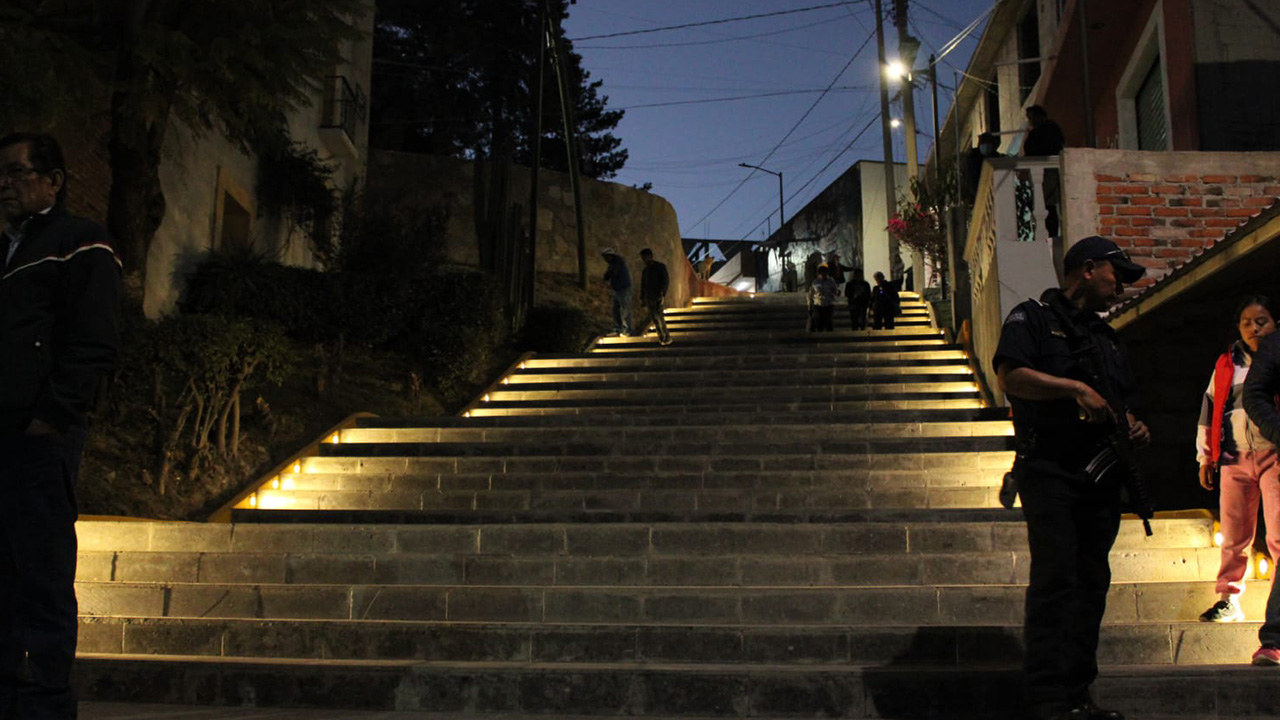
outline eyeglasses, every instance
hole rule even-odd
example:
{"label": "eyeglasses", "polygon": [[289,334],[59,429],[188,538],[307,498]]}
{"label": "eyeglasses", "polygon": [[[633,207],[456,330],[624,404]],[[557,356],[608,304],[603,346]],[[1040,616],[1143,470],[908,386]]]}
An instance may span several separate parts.
{"label": "eyeglasses", "polygon": [[9,167],[0,169],[0,182],[17,183],[39,172],[34,167],[11,166]]}
{"label": "eyeglasses", "polygon": [[1132,262],[1127,252],[1122,250],[1116,249],[1118,250],[1111,251],[1097,258],[1099,260],[1109,260],[1113,258],[1118,258],[1128,262]]}

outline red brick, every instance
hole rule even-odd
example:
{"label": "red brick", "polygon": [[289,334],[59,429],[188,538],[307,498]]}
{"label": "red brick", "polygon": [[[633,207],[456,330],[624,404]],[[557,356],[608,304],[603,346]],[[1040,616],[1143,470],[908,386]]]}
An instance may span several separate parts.
{"label": "red brick", "polygon": [[1228,184],[1236,182],[1236,177],[1229,175],[1205,175],[1200,177],[1201,181],[1208,184]]}
{"label": "red brick", "polygon": [[1178,208],[1157,207],[1153,209],[1153,215],[1157,217],[1167,217],[1184,218],[1188,216],[1189,210]]}
{"label": "red brick", "polygon": [[1207,218],[1204,224],[1206,228],[1234,228],[1240,224],[1240,220],[1235,218]]}
{"label": "red brick", "polygon": [[1203,223],[1199,220],[1187,219],[1176,219],[1171,221],[1171,222],[1174,227],[1189,228],[1195,228],[1202,227]]}
{"label": "red brick", "polygon": [[1151,206],[1158,205],[1164,205],[1166,201],[1162,198],[1158,197],[1149,197],[1135,197],[1131,198],[1131,204],[1136,205],[1147,205]]}
{"label": "red brick", "polygon": [[1244,183],[1258,183],[1273,182],[1277,179],[1273,176],[1253,175],[1241,175],[1239,178],[1239,182]]}
{"label": "red brick", "polygon": [[1134,261],[1138,264],[1151,269],[1162,269],[1167,267],[1166,262],[1152,257],[1133,257]]}
{"label": "red brick", "polygon": [[1171,175],[1165,176],[1164,180],[1169,183],[1177,183],[1196,182],[1199,180],[1198,176],[1192,175]]}
{"label": "red brick", "polygon": [[1108,216],[1099,218],[1099,226],[1101,227],[1124,226],[1129,225],[1129,218]]}
{"label": "red brick", "polygon": [[1119,206],[1116,211],[1118,215],[1132,216],[1137,215],[1146,216],[1150,216],[1152,212],[1151,207],[1139,206]]}
{"label": "red brick", "polygon": [[1218,238],[1222,237],[1224,233],[1219,229],[1198,229],[1191,232],[1191,236],[1197,238]]}
{"label": "red brick", "polygon": [[1120,182],[1125,179],[1121,176],[1110,175],[1104,174],[1095,174],[1095,180],[1099,182]]}
{"label": "red brick", "polygon": [[1262,192],[1267,195],[1280,196],[1280,185],[1268,185],[1263,188]]}
{"label": "red brick", "polygon": [[1118,195],[1117,186],[1108,184],[1109,185],[1098,185],[1096,189],[1096,193],[1099,198],[1110,195]]}
{"label": "red brick", "polygon": [[1157,181],[1158,179],[1156,175],[1148,173],[1130,173],[1127,178],[1132,182],[1152,183]]}
{"label": "red brick", "polygon": [[1198,248],[1206,246],[1203,240],[1195,239],[1182,239],[1171,242],[1173,243],[1170,244],[1176,247],[1193,248]]}
{"label": "red brick", "polygon": [[1128,198],[1123,196],[1115,195],[1099,195],[1096,199],[1100,205],[1107,205],[1128,204]]}
{"label": "red brick", "polygon": [[1216,208],[1211,207],[1207,208],[1196,208],[1194,207],[1189,210],[1191,217],[1198,217],[1202,218],[1211,217],[1219,217],[1222,215],[1222,211]]}
{"label": "red brick", "polygon": [[1188,249],[1180,248],[1156,248],[1155,255],[1162,258],[1173,258],[1184,257],[1188,258],[1192,255]]}
{"label": "red brick", "polygon": [[1202,206],[1204,201],[1199,197],[1175,197],[1169,199],[1167,204],[1171,207],[1185,207]]}
{"label": "red brick", "polygon": [[1156,184],[1158,185],[1153,185],[1151,189],[1154,193],[1167,195],[1176,194],[1182,194],[1185,189],[1182,185],[1162,184]]}
{"label": "red brick", "polygon": [[1206,207],[1213,208],[1231,208],[1240,207],[1242,201],[1238,198],[1210,198],[1204,202]]}
{"label": "red brick", "polygon": [[1114,227],[1112,231],[1116,237],[1132,237],[1145,236],[1149,233],[1144,229],[1120,226],[1122,227]]}
{"label": "red brick", "polygon": [[1151,247],[1156,245],[1156,241],[1151,238],[1134,238],[1129,241],[1132,246],[1137,247]]}
{"label": "red brick", "polygon": [[1245,207],[1263,208],[1268,207],[1276,203],[1276,197],[1253,197],[1251,198],[1246,198],[1243,203]]}
{"label": "red brick", "polygon": [[1260,212],[1257,208],[1233,208],[1225,211],[1225,216],[1229,218],[1245,218],[1252,217]]}
{"label": "red brick", "polygon": [[1115,186],[1114,194],[1131,195],[1146,195],[1150,194],[1150,187],[1146,185],[1134,184],[1129,184],[1125,185],[1119,185]]}
{"label": "red brick", "polygon": [[1150,227],[1163,224],[1163,223],[1152,218],[1144,217],[1134,217],[1130,219],[1130,226],[1135,227]]}
{"label": "red brick", "polygon": [[1115,214],[1115,210],[1114,206],[1106,205],[1099,207],[1098,212],[1099,215],[1105,215],[1109,216]]}

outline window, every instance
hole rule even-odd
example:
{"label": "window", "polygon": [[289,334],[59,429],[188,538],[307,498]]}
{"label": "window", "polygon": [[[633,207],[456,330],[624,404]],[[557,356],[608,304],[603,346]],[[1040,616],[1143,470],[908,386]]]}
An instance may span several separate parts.
{"label": "window", "polygon": [[220,167],[218,173],[212,242],[213,249],[221,252],[236,253],[253,251],[254,246],[252,232],[254,207],[251,196],[240,187],[225,168]]}
{"label": "window", "polygon": [[985,101],[986,131],[997,135],[1001,129],[998,75],[993,74],[991,78],[986,84]]}
{"label": "window", "polygon": [[1164,150],[1168,149],[1165,105],[1161,68],[1161,64],[1157,58],[1143,80],[1134,99],[1136,118],[1138,150]]}

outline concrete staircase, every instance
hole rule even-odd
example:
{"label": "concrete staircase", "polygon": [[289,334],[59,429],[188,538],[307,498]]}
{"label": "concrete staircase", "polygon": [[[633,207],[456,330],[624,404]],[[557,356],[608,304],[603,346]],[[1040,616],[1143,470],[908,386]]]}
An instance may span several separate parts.
{"label": "concrete staircase", "polygon": [[[1028,560],[1021,513],[999,509],[994,494],[1012,460],[1010,425],[982,404],[966,359],[930,322],[925,306],[912,297],[896,330],[805,334],[803,300],[778,297],[711,301],[668,313],[676,344],[661,349],[654,338],[608,338],[586,355],[530,358],[462,419],[366,419],[245,500],[229,524],[86,522],[80,524],[81,689],[98,700],[424,711],[451,717],[553,716],[974,718],[1015,717],[1019,704],[1020,623]],[[1190,719],[1278,714],[1274,672],[1247,667],[1258,623],[1218,626],[1194,622],[1211,601],[1218,556],[1208,519],[1162,518],[1151,539],[1126,520],[1113,555],[1114,582],[1103,636],[1101,700],[1131,712]],[[1245,595],[1248,617],[1261,619],[1266,587],[1260,582]]]}

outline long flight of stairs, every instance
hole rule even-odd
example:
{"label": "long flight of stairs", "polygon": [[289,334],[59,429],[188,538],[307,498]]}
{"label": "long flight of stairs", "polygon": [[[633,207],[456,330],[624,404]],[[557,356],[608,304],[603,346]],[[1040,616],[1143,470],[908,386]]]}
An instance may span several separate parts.
{"label": "long flight of stairs", "polygon": [[[655,338],[606,338],[584,355],[531,357],[462,418],[366,419],[242,503],[230,523],[82,522],[79,591],[82,616],[78,683],[84,697],[101,700],[429,711],[450,717],[540,716],[974,718],[1018,717],[1021,614],[1029,560],[1020,512],[999,508],[994,493],[1012,460],[1011,427],[1001,411],[985,409],[965,355],[934,327],[925,304],[911,296],[896,330],[806,334],[803,300],[778,296],[697,301],[690,309],[667,311],[675,345],[659,348]],[[1258,624],[1202,625],[1195,616],[1211,603],[1218,557],[1210,519],[1162,518],[1149,539],[1135,522],[1124,522],[1112,559],[1114,575],[1101,652],[1100,700],[1141,717],[1224,718],[1280,714],[1273,672],[1246,666]],[[1257,581],[1245,596],[1249,618],[1261,618],[1266,586]]]}

